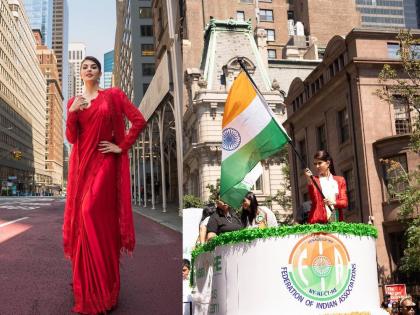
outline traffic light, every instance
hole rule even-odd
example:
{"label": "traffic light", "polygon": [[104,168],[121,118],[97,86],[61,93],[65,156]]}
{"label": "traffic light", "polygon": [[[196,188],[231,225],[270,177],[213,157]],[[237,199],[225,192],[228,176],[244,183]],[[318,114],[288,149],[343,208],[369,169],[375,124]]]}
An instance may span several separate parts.
{"label": "traffic light", "polygon": [[12,153],[13,159],[17,160],[21,160],[22,158],[22,152],[18,150],[13,150]]}

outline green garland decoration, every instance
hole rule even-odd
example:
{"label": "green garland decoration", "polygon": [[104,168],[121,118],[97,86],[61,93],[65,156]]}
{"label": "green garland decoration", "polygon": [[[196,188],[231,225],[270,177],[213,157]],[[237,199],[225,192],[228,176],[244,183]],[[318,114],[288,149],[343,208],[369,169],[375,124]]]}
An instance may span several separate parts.
{"label": "green garland decoration", "polygon": [[314,224],[292,225],[285,225],[273,228],[257,229],[244,229],[237,231],[224,233],[211,239],[209,242],[198,246],[191,252],[191,265],[190,284],[193,285],[194,271],[194,262],[197,256],[203,253],[213,251],[218,246],[242,243],[248,243],[254,240],[275,237],[284,237],[289,235],[319,233],[319,232],[330,233],[346,234],[350,235],[372,237],[377,238],[378,234],[377,229],[372,225],[360,223],[333,222],[326,224]]}

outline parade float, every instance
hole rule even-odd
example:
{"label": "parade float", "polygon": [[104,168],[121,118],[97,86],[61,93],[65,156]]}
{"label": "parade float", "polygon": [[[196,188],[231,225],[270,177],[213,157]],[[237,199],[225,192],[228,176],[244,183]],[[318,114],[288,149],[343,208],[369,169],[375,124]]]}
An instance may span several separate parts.
{"label": "parade float", "polygon": [[381,314],[379,307],[380,303],[378,290],[375,240],[378,232],[372,225],[338,222],[326,224],[282,226],[277,228],[259,229],[249,229],[222,234],[206,244],[195,249],[192,254],[193,266],[191,281],[193,288],[194,314],[239,314],[243,315],[266,314]]}

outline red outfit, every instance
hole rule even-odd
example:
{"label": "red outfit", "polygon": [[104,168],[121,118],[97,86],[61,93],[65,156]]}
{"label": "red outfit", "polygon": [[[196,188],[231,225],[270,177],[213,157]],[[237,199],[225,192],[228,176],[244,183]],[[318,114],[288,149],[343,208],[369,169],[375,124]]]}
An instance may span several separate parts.
{"label": "red outfit", "polygon": [[[132,252],[135,244],[134,228],[131,205],[129,164],[127,151],[135,141],[146,123],[142,115],[122,91],[116,88],[98,91],[98,96],[92,100],[89,108],[82,111],[68,113],[66,131],[68,141],[73,144],[69,164],[68,186],[63,228],[64,251],[66,256],[71,259],[73,272],[73,287],[75,303],[73,311],[86,314],[96,314],[110,309],[116,305],[120,288],[119,257],[121,250]],[[120,154],[99,152],[98,145],[100,141],[109,141],[115,143],[123,150]],[[133,123],[127,135],[125,134],[124,115]],[[67,109],[73,102],[73,98],[68,101]]]}
{"label": "red outfit", "polygon": [[[317,223],[327,223],[328,221],[324,202],[322,196],[318,190],[313,183],[308,185],[309,196],[312,202],[311,208],[308,219],[308,223],[312,224]],[[338,193],[336,196],[336,203],[333,207],[339,211],[339,221],[343,221],[343,213],[342,209],[348,207],[348,200],[346,190],[346,183],[344,178],[340,176],[333,176],[333,179],[337,182],[338,188]],[[319,188],[321,188],[319,177],[315,176],[314,175],[314,179],[317,183]]]}

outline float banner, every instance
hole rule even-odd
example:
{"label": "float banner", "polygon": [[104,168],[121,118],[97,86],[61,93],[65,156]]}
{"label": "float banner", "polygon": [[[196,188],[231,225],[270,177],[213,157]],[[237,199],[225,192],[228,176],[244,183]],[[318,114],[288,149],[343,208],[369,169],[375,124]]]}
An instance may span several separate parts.
{"label": "float banner", "polygon": [[213,251],[200,254],[194,261],[195,271],[195,292],[193,296],[195,308],[194,314],[239,314],[243,315],[266,314],[328,314],[350,312],[369,312],[373,314],[380,314],[377,277],[375,239],[371,237],[324,233],[314,233],[257,239],[247,243],[219,246]]}

